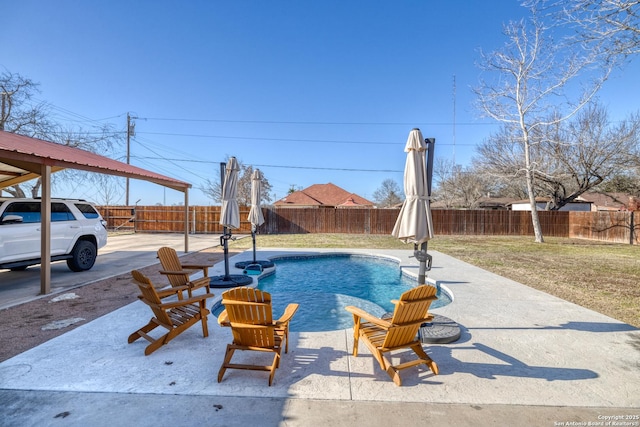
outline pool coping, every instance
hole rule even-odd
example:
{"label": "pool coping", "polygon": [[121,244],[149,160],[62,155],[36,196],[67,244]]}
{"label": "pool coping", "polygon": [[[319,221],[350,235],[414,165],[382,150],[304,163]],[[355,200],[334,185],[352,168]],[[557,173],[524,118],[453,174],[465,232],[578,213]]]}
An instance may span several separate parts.
{"label": "pool coping", "polygon": [[[261,250],[261,258],[275,263],[282,260],[288,260],[339,257],[358,257],[385,260],[396,264],[402,275],[413,280],[418,284],[418,274],[415,270],[415,266],[408,263],[404,266],[401,258],[387,254],[376,252],[370,250],[366,253],[353,249],[346,249],[342,250],[330,249],[326,250],[322,249],[299,251],[292,250],[291,253],[283,254],[281,248],[265,249]],[[236,263],[249,261],[253,259],[253,254],[251,250],[251,257],[247,259],[247,251],[229,258],[229,274],[243,274],[243,269],[234,267]],[[259,274],[251,276],[253,280],[248,286],[254,288],[258,286],[261,279],[277,273],[277,264],[274,267],[266,268]],[[426,277],[427,284],[431,284],[446,294],[453,304],[454,298],[453,291],[443,284],[438,284],[435,280]],[[214,313],[221,307],[221,293],[230,288],[224,288],[216,287],[215,290],[219,292],[217,296],[212,299],[211,312]],[[212,270],[215,272],[219,270],[219,266],[214,266]],[[222,270],[218,275],[222,275],[226,272]],[[217,276],[214,272],[210,276]]]}

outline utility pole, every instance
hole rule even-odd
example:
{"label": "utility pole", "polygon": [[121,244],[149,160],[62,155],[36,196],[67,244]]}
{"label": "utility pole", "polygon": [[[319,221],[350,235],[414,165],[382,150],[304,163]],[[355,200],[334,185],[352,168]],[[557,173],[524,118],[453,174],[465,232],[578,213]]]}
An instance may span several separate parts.
{"label": "utility pole", "polygon": [[0,120],[0,131],[4,131],[5,129],[5,125],[6,117],[5,119],[6,106],[8,95],[11,95],[7,92],[4,91],[0,93],[1,97],[1,101]]}
{"label": "utility pole", "polygon": [[[127,112],[127,147],[126,160],[127,164],[130,164],[130,138],[135,135],[135,124],[132,120],[138,117],[133,117]],[[129,206],[129,177],[126,177],[126,191],[125,206]]]}
{"label": "utility pole", "polygon": [[453,75],[453,165],[455,168],[455,161],[456,135],[456,77],[457,76]]}

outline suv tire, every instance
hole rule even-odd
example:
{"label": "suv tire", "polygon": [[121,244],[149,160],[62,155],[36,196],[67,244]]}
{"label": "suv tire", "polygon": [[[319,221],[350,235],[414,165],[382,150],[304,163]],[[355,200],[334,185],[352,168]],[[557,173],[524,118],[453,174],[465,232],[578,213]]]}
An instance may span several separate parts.
{"label": "suv tire", "polygon": [[71,253],[72,257],[66,261],[69,269],[75,272],[85,271],[91,269],[95,262],[97,255],[97,248],[92,242],[85,240],[81,240],[76,243]]}

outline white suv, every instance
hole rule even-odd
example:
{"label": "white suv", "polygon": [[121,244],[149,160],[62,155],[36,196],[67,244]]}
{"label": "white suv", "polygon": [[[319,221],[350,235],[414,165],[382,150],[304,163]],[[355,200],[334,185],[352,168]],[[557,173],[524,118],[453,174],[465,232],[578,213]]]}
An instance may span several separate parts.
{"label": "white suv", "polygon": [[[106,223],[91,203],[82,200],[64,199],[51,199],[51,261],[66,260],[69,268],[77,272],[91,269],[95,263],[98,249],[106,245],[107,239]],[[37,199],[0,198],[0,269],[23,270],[31,265],[40,264],[41,248],[41,201]]]}

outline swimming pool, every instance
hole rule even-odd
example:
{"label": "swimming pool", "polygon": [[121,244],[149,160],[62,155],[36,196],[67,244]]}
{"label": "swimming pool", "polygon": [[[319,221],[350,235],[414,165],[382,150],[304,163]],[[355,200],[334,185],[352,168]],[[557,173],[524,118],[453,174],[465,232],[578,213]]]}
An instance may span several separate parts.
{"label": "swimming pool", "polygon": [[[258,288],[272,294],[274,319],[279,317],[288,303],[295,302],[301,306],[291,322],[290,329],[297,332],[326,331],[352,328],[354,319],[343,307],[350,305],[357,306],[377,316],[393,311],[394,307],[390,300],[398,298],[402,292],[417,286],[417,281],[400,273],[397,262],[387,259],[373,256],[346,254],[329,254],[331,255],[293,256],[272,259],[276,265],[275,272],[259,280]],[[451,299],[447,293],[438,290],[438,300],[432,304],[431,309],[451,303]]]}

